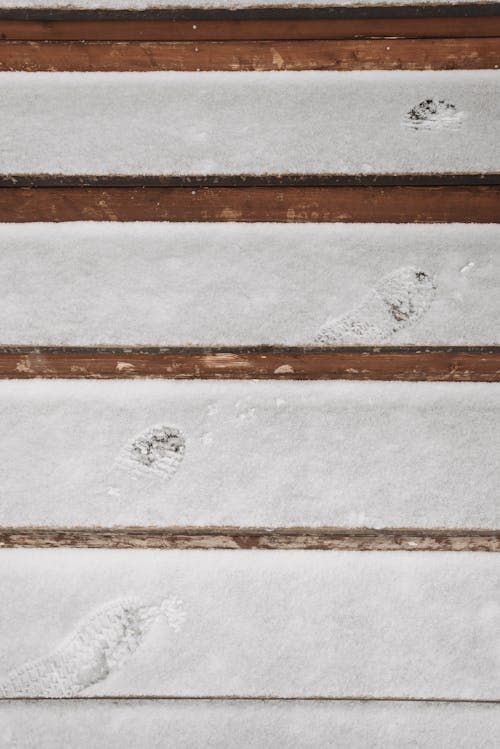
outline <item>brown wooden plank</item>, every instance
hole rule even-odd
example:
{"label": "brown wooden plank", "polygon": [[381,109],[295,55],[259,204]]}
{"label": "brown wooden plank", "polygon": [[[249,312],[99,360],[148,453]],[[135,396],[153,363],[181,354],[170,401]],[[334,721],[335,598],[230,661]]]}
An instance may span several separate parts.
{"label": "brown wooden plank", "polygon": [[0,41],[0,71],[153,71],[164,70],[187,71],[211,71],[330,70],[411,70],[494,69],[500,67],[500,38],[427,39],[385,39],[294,41],[158,42],[32,42]]}
{"label": "brown wooden plank", "polygon": [[490,16],[387,18],[333,18],[271,19],[172,20],[168,19],[148,20],[143,19],[127,20],[88,19],[76,20],[32,20],[0,19],[0,39],[10,40],[95,41],[155,41],[290,40],[374,38],[489,37],[500,35],[500,15]]}
{"label": "brown wooden plank", "polygon": [[217,549],[236,550],[240,549],[285,550],[295,549],[373,551],[500,551],[500,531],[490,530],[392,529],[287,528],[202,527],[144,528],[29,528],[0,528],[0,548],[32,547],[43,548],[65,547],[82,548],[150,548],[173,549]]}
{"label": "brown wooden plank", "polygon": [[7,187],[0,189],[0,221],[7,222],[95,220],[100,221],[163,221],[306,222],[500,222],[500,185],[477,186],[351,186],[289,187],[270,186],[254,187],[109,187],[37,187],[33,188]]}
{"label": "brown wooden plank", "polygon": [[0,349],[0,379],[13,378],[25,379],[34,378],[108,379],[121,378],[221,379],[368,380],[429,381],[467,381],[500,382],[500,347],[460,348],[374,348],[370,349],[350,348],[314,348],[306,349],[264,346],[251,348],[244,347],[211,349],[197,348],[179,349],[175,348],[151,349],[120,348],[114,349],[4,347]]}

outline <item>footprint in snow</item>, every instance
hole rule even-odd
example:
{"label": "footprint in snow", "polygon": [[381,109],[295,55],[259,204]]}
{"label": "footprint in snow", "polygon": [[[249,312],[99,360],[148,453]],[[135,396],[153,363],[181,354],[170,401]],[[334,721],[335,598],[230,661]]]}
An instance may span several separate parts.
{"label": "footprint in snow", "polygon": [[315,342],[328,345],[349,344],[377,344],[386,340],[403,328],[410,326],[422,317],[431,304],[436,292],[436,285],[432,277],[424,271],[411,267],[403,267],[383,278],[354,309],[340,316],[328,319],[315,337]]}
{"label": "footprint in snow", "polygon": [[169,480],[176,472],[184,456],[185,450],[185,438],[177,428],[163,425],[157,425],[149,428],[133,438],[125,446],[117,461],[120,466],[131,470],[133,474],[151,477],[155,475],[165,480]]}
{"label": "footprint in snow", "polygon": [[404,124],[408,127],[415,130],[443,130],[441,129],[454,130],[459,129],[462,123],[464,117],[463,113],[459,111],[455,105],[442,99],[437,100],[429,98],[412,107],[405,116],[404,120]]}
{"label": "footprint in snow", "polygon": [[47,655],[11,671],[0,683],[0,697],[6,698],[21,697],[45,697],[58,698],[75,696],[87,688],[99,682],[124,665],[141,644],[155,622],[162,616],[174,631],[179,631],[186,619],[182,601],[173,597],[167,597],[157,605],[149,605],[135,599],[118,600],[96,610],[80,623],[72,634]]}

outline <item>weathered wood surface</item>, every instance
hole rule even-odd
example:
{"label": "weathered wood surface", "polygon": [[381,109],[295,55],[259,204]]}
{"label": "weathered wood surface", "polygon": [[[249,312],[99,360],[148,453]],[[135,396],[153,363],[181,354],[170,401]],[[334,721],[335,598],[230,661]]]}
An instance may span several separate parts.
{"label": "weathered wood surface", "polygon": [[78,548],[223,549],[274,549],[279,550],[294,549],[374,551],[500,551],[500,531],[432,529],[395,529],[283,528],[203,527],[85,528],[0,528],[0,548],[30,547],[39,548],[71,547]]}
{"label": "weathered wood surface", "polygon": [[243,187],[152,187],[112,188],[86,187],[6,188],[0,190],[0,222],[61,221],[201,221],[346,222],[401,222],[405,223],[440,222],[498,222],[500,218],[500,185],[482,186],[401,186]]}
{"label": "weathered wood surface", "polygon": [[0,71],[124,71],[128,72],[168,70],[185,71],[224,71],[323,70],[341,71],[356,70],[427,70],[494,69],[500,66],[500,37],[494,38],[375,39],[347,40],[252,41],[100,42],[40,42],[0,41]]}
{"label": "weathered wood surface", "polygon": [[497,347],[463,348],[423,348],[327,349],[317,348],[307,349],[263,346],[255,348],[187,349],[130,349],[46,348],[4,347],[0,349],[0,378],[55,378],[112,379],[119,378],[224,379],[319,379],[438,381],[465,381],[500,382],[500,351]]}
{"label": "weathered wood surface", "polygon": [[5,11],[0,11],[0,38],[5,40],[54,41],[158,41],[287,40],[378,38],[491,37],[500,35],[500,15],[484,16],[459,16],[364,18],[305,18],[297,19],[277,18],[235,19],[231,18],[212,20],[208,18],[189,20],[170,20],[166,19],[148,20],[138,17],[133,20],[118,18],[111,20],[103,18],[93,20],[87,17],[76,20],[72,17],[62,20],[27,20],[5,19]]}

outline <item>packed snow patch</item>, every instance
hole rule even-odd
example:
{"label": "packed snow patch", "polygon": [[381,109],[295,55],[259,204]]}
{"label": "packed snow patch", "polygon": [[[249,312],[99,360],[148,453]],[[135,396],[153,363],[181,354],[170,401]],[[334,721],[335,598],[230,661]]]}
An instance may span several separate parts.
{"label": "packed snow patch", "polygon": [[129,441],[117,461],[120,466],[130,469],[132,473],[141,472],[146,475],[153,474],[169,479],[174,475],[184,455],[185,449],[185,440],[181,432],[175,428],[161,425],[149,428]]}
{"label": "packed snow patch", "polygon": [[358,307],[342,316],[327,321],[320,330],[315,340],[320,343],[332,345],[356,343],[361,344],[376,341],[385,341],[400,330],[417,321],[427,310],[435,296],[436,288],[435,282],[426,272],[410,267],[405,267],[382,279],[372,290]]}
{"label": "packed snow patch", "polygon": [[453,130],[460,128],[465,115],[459,111],[455,105],[444,100],[426,99],[415,106],[408,112],[405,118],[405,124],[409,127],[415,130],[438,130],[442,129]]}
{"label": "packed snow patch", "polygon": [[114,671],[121,668],[140,645],[157,619],[162,615],[175,631],[179,631],[185,618],[182,602],[174,598],[166,598],[158,605],[146,605],[137,599],[115,601],[97,610],[79,624],[74,633],[70,636],[50,654],[16,668],[0,683],[0,697],[7,698],[12,697],[33,696],[57,698],[74,696],[105,679]]}

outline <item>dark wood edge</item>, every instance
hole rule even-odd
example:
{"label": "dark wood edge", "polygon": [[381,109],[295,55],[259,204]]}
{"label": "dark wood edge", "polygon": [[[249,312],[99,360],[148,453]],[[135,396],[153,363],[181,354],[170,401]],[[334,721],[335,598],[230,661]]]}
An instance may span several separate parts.
{"label": "dark wood edge", "polygon": [[123,17],[117,20],[103,19],[32,20],[20,20],[0,18],[0,39],[6,40],[95,41],[191,41],[299,40],[384,39],[460,38],[464,37],[481,38],[500,36],[500,14],[494,15],[473,15],[396,18],[309,18],[239,19],[235,18],[191,20],[165,19],[150,20],[143,18],[132,20]]}
{"label": "dark wood edge", "polygon": [[469,186],[500,185],[500,173],[495,172],[415,174],[368,174],[364,175],[352,174],[284,174],[184,175],[128,175],[124,174],[110,175],[21,174],[0,174],[0,188],[51,188],[62,187],[66,188],[79,187],[103,188],[194,187],[204,188],[219,187],[233,188],[242,187],[334,187],[351,186],[355,187],[384,186],[390,187],[409,186],[421,187],[432,186]]}
{"label": "dark wood edge", "polygon": [[0,528],[0,548],[57,548],[61,547],[84,548],[203,549],[235,550],[244,549],[277,550],[305,550],[400,551],[477,551],[500,552],[500,531],[489,530],[384,528],[380,530],[360,528],[327,528],[294,527],[288,528],[218,527],[135,527],[97,528],[76,527],[72,528],[62,527],[47,528],[39,527],[13,528]]}
{"label": "dark wood edge", "polygon": [[37,348],[30,351],[23,347],[3,347],[0,351],[0,379],[62,378],[75,379],[135,379],[139,378],[198,379],[371,380],[401,381],[500,382],[500,347],[472,349],[432,349],[420,348],[398,349],[314,349],[274,348],[179,349],[137,350],[125,348],[108,350],[48,349]]}
{"label": "dark wood edge", "polygon": [[397,18],[483,16],[492,16],[500,14],[500,2],[484,2],[480,3],[435,4],[431,3],[398,6],[386,4],[366,6],[360,5],[348,7],[344,6],[325,6],[279,7],[259,6],[257,2],[254,7],[237,9],[219,8],[190,8],[189,6],[176,8],[153,8],[141,10],[83,9],[32,8],[14,7],[0,9],[0,20],[102,20],[217,20],[231,19],[236,20],[278,19],[353,18]]}
{"label": "dark wood edge", "polygon": [[349,345],[330,347],[314,345],[303,345],[288,346],[280,344],[236,345],[213,345],[209,346],[195,345],[176,346],[110,345],[84,346],[29,345],[0,344],[0,356],[5,354],[66,355],[82,354],[87,355],[114,355],[118,356],[131,355],[209,355],[214,354],[229,355],[291,355],[340,354],[369,356],[398,354],[409,355],[418,355],[449,354],[453,355],[472,354],[487,356],[500,356],[500,345],[387,345],[367,346]]}

